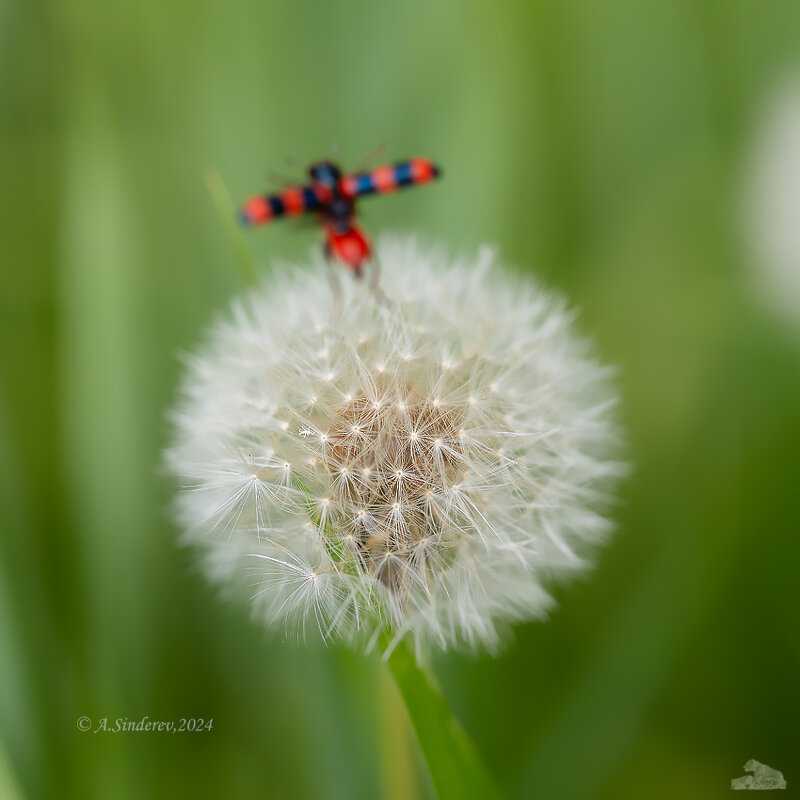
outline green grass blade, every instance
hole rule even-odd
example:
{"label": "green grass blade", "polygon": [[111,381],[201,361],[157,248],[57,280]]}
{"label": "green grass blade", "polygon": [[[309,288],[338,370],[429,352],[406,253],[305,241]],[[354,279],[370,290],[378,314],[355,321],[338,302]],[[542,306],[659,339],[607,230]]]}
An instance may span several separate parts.
{"label": "green grass blade", "polygon": [[429,677],[418,665],[414,656],[405,642],[400,642],[388,656],[387,663],[404,701],[438,796],[443,800],[473,798],[499,798],[500,796],[471,741],[452,715],[446,700],[433,684]]}
{"label": "green grass blade", "polygon": [[257,276],[252,259],[241,232],[237,225],[235,208],[227,189],[220,175],[216,170],[209,168],[204,171],[204,179],[219,218],[224,228],[239,269],[240,276],[249,287],[257,284]]}

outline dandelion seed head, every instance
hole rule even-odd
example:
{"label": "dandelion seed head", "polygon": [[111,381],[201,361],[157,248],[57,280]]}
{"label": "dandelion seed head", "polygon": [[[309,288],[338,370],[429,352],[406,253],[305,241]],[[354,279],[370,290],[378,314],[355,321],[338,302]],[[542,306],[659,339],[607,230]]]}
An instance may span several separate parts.
{"label": "dandelion seed head", "polygon": [[544,615],[550,605],[547,581],[586,567],[593,547],[610,529],[602,511],[619,472],[613,395],[605,370],[594,361],[586,341],[575,335],[561,298],[497,269],[478,268],[480,259],[452,261],[442,252],[426,250],[407,240],[383,240],[379,246],[387,305],[380,304],[365,284],[347,283],[342,312],[321,330],[319,320],[333,305],[323,266],[283,273],[235,304],[231,320],[216,325],[203,351],[191,362],[176,420],[176,438],[167,460],[183,487],[177,504],[186,539],[204,551],[204,563],[213,579],[234,586],[255,586],[253,605],[266,620],[306,631],[313,626],[325,637],[371,642],[379,629],[413,640],[419,650],[462,645],[496,650],[509,623]]}

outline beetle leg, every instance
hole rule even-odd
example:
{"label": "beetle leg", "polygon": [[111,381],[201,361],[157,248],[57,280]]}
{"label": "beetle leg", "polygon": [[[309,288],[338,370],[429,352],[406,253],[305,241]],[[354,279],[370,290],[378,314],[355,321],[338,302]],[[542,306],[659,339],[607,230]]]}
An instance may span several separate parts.
{"label": "beetle leg", "polygon": [[329,284],[331,288],[333,297],[333,304],[331,312],[331,320],[338,321],[342,315],[343,303],[342,288],[338,276],[335,271],[332,255],[327,243],[324,248],[324,252],[326,268]]}
{"label": "beetle leg", "polygon": [[376,298],[379,304],[385,307],[389,307],[390,303],[389,299],[379,286],[380,276],[381,270],[379,261],[376,255],[373,253],[369,267],[370,272],[368,285],[370,290]]}

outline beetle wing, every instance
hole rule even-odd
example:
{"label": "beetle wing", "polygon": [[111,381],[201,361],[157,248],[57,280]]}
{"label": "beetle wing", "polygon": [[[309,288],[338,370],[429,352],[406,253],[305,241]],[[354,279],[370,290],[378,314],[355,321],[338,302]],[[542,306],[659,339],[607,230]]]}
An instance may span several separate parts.
{"label": "beetle wing", "polygon": [[431,181],[440,175],[440,170],[433,162],[422,158],[413,158],[409,160],[381,166],[369,171],[353,173],[345,176],[340,180],[339,188],[342,195],[349,198],[378,193],[388,193],[407,186],[422,185]]}
{"label": "beetle wing", "polygon": [[243,224],[253,226],[266,225],[274,219],[286,216],[296,216],[304,213],[318,211],[323,207],[324,201],[316,187],[300,186],[288,187],[277,194],[263,195],[256,195],[248,199],[243,205],[240,212],[240,218]]}

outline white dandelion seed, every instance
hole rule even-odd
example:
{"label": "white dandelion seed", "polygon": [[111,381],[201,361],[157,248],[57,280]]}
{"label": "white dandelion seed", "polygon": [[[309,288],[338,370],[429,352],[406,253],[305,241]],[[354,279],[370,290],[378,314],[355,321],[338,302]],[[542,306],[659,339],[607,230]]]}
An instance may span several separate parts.
{"label": "white dandelion seed", "polygon": [[382,631],[411,639],[419,651],[463,645],[496,650],[509,622],[543,616],[551,603],[546,581],[587,567],[594,546],[610,528],[602,513],[621,468],[615,460],[618,443],[608,371],[593,360],[587,342],[575,334],[561,298],[489,265],[486,255],[453,263],[442,253],[399,239],[379,242],[387,304],[378,303],[366,285],[347,283],[341,313],[325,326],[325,370],[319,370],[320,320],[332,304],[324,266],[284,273],[234,305],[232,320],[216,325],[203,352],[191,361],[176,421],[176,439],[167,460],[184,487],[179,497],[180,518],[188,540],[204,550],[204,562],[213,579],[248,588],[256,609],[267,621],[304,632],[315,628],[323,637],[373,642]]}

